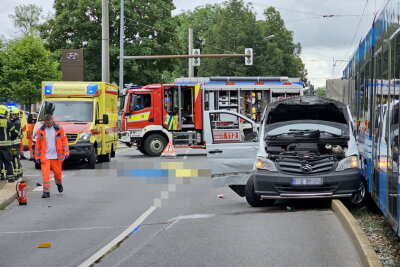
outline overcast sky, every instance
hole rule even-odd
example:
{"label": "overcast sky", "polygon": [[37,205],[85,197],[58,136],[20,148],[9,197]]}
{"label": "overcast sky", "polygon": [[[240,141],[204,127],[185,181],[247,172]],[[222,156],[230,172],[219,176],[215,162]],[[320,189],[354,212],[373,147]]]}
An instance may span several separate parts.
{"label": "overcast sky", "polygon": [[[268,6],[274,6],[280,11],[288,29],[294,31],[294,38],[296,42],[300,42],[303,48],[302,57],[308,71],[309,80],[318,87],[324,86],[326,78],[337,77],[341,77],[342,70],[346,64],[343,60],[348,60],[353,53],[356,45],[365,36],[372,24],[374,13],[379,12],[387,0],[294,0],[256,0],[247,2],[252,2],[258,18],[262,19],[263,10]],[[46,13],[52,11],[52,6],[53,0],[0,0],[1,4],[0,15],[0,34],[8,38],[13,37],[18,35],[17,31],[13,26],[12,22],[8,15],[13,13],[15,6],[22,4],[34,3],[43,7]],[[222,0],[174,0],[176,8],[174,15],[184,10],[189,10],[208,3],[222,3]],[[322,15],[334,15],[336,16],[323,18]],[[365,5],[364,17],[361,15]],[[360,21],[360,25],[357,31],[356,30]],[[353,45],[351,45],[354,37]]]}

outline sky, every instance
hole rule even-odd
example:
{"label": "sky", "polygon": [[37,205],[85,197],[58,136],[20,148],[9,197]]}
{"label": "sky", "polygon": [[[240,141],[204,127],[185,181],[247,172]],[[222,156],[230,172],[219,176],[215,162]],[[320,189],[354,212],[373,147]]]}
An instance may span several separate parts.
{"label": "sky", "polygon": [[[282,17],[285,21],[286,27],[294,33],[294,41],[302,44],[302,52],[301,56],[308,72],[308,79],[317,87],[325,86],[325,80],[329,78],[340,78],[347,61],[355,51],[356,46],[369,30],[376,12],[380,11],[388,0],[281,0],[254,0],[244,2],[251,2],[258,19],[263,19],[263,10],[269,6],[275,6],[280,12]],[[18,36],[18,31],[14,27],[12,22],[8,15],[13,14],[15,6],[22,4],[36,4],[43,7],[45,14],[52,11],[53,0],[0,0],[0,34],[7,38]],[[173,0],[176,7],[174,15],[186,10],[192,10],[198,6],[225,2],[222,0]]]}

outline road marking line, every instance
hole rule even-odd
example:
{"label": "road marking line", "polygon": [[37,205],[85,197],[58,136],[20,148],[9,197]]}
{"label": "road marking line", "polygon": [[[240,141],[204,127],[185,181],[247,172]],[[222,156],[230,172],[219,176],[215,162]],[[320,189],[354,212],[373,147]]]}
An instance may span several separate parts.
{"label": "road marking line", "polygon": [[61,229],[43,230],[38,230],[24,231],[6,232],[0,232],[0,234],[17,234],[36,233],[53,232],[68,231],[87,230],[104,229],[108,229],[123,228],[127,226],[110,226],[108,227],[95,227],[81,228]]}
{"label": "road marking line", "polygon": [[181,220],[198,219],[203,219],[210,218],[215,216],[215,214],[195,214],[191,215],[187,215],[175,217],[169,220],[168,223],[171,223],[164,229],[166,230],[170,228],[174,225]]}
{"label": "road marking line", "polygon": [[88,267],[90,266],[109,251],[116,245],[119,243],[129,235],[135,229],[152,213],[156,210],[156,206],[152,206],[147,210],[133,223],[125,230],[119,235],[97,252],[84,262],[83,263],[78,266],[80,267]]}
{"label": "road marking line", "polygon": [[43,186],[39,186],[34,189],[31,191],[42,191],[43,190]]}

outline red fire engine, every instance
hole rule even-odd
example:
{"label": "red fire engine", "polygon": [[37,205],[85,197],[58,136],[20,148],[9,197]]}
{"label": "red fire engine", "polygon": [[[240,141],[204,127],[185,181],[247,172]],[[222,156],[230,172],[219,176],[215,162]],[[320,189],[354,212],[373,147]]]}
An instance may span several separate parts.
{"label": "red fire engine", "polygon": [[226,110],[239,113],[258,122],[261,112],[267,104],[274,101],[279,97],[287,97],[301,95],[304,87],[298,78],[276,77],[211,77],[209,78],[181,78],[176,80],[174,84],[154,84],[141,87],[129,86],[120,93],[120,141],[130,146],[135,145],[141,153],[151,156],[159,156],[169,141],[177,147],[204,148],[203,123],[203,110]]}

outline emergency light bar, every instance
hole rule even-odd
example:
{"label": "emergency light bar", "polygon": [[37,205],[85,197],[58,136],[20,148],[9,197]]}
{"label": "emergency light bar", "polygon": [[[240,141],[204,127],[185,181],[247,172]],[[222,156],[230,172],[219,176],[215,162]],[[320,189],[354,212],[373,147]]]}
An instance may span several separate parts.
{"label": "emergency light bar", "polygon": [[73,83],[69,84],[65,83],[46,83],[44,86],[44,95],[60,95],[64,96],[68,95],[81,96],[79,95],[86,96],[94,96],[100,94],[99,87],[100,86],[96,83]]}

